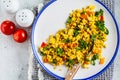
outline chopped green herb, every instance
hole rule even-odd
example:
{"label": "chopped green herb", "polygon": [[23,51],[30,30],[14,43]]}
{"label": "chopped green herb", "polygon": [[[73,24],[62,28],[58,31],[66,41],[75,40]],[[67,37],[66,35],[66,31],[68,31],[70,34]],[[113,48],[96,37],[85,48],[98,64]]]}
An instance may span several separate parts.
{"label": "chopped green herb", "polygon": [[96,18],[97,17],[99,16],[99,12],[97,10],[95,13]]}
{"label": "chopped green herb", "polygon": [[53,59],[52,63],[56,64],[57,62],[57,60],[55,59]]}
{"label": "chopped green herb", "polygon": [[87,11],[83,11],[82,13],[81,11],[81,14],[85,14],[86,12]]}
{"label": "chopped green herb", "polygon": [[99,58],[98,54],[97,54],[93,55],[93,56],[91,60],[95,60],[99,59]]}
{"label": "chopped green herb", "polygon": [[101,17],[103,14],[103,10],[101,8],[100,11],[99,10]]}
{"label": "chopped green herb", "polygon": [[104,39],[104,37],[100,35],[98,37],[99,41],[100,40]]}
{"label": "chopped green herb", "polygon": [[94,41],[94,39],[95,39],[97,35],[93,34],[92,36],[91,34],[91,40]]}
{"label": "chopped green herb", "polygon": [[81,50],[82,49],[84,48],[85,50],[87,46],[87,42],[83,40],[79,40]]}
{"label": "chopped green herb", "polygon": [[42,54],[40,55],[45,55],[45,53],[43,52],[39,52]]}
{"label": "chopped green herb", "polygon": [[95,61],[96,60],[90,62],[92,63],[90,64],[95,65],[96,64]]}
{"label": "chopped green herb", "polygon": [[42,49],[45,50],[49,50],[49,48],[50,47],[46,46]]}
{"label": "chopped green herb", "polygon": [[57,48],[55,49],[58,55],[61,56],[64,51],[62,48]]}
{"label": "chopped green herb", "polygon": [[99,16],[103,16],[103,10],[101,8],[100,10],[95,12],[95,16],[98,17]]}
{"label": "chopped green herb", "polygon": [[79,30],[75,29],[74,31],[74,35],[75,37],[79,34]]}
{"label": "chopped green herb", "polygon": [[77,47],[76,50],[81,50],[81,47]]}
{"label": "chopped green herb", "polygon": [[68,61],[68,66],[70,67],[74,64],[74,60],[70,59]]}
{"label": "chopped green herb", "polygon": [[90,60],[87,58],[85,58],[85,61],[89,62]]}
{"label": "chopped green herb", "polygon": [[94,39],[90,44],[89,42],[88,54],[88,55],[91,54],[92,51],[94,46]]}
{"label": "chopped green herb", "polygon": [[107,34],[109,34],[109,30],[105,27],[105,34],[109,35]]}
{"label": "chopped green herb", "polygon": [[94,65],[95,65],[95,60],[99,59],[99,56],[100,55],[97,54],[93,55],[93,56],[91,60],[91,64]]}
{"label": "chopped green herb", "polygon": [[77,41],[80,43],[80,46],[79,46],[75,49],[78,50],[86,49],[87,45],[88,45],[86,41],[82,40]]}
{"label": "chopped green herb", "polygon": [[104,31],[104,26],[105,28],[104,21],[96,21],[95,24],[98,28],[99,29],[102,31]]}
{"label": "chopped green herb", "polygon": [[71,21],[71,17],[68,17],[67,21],[65,22],[67,23],[71,23],[72,19]]}
{"label": "chopped green herb", "polygon": [[69,43],[71,41],[68,39],[64,39],[64,43]]}
{"label": "chopped green herb", "polygon": [[96,21],[95,24],[98,28],[99,29],[102,31],[104,31],[104,33],[108,35],[109,34],[109,30],[105,27],[104,21]]}

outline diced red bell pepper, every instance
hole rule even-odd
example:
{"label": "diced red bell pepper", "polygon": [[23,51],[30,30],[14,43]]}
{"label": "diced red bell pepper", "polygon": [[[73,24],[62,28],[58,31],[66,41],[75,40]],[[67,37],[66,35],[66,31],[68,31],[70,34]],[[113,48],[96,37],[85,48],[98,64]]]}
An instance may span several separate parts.
{"label": "diced red bell pepper", "polygon": [[103,21],[104,20],[104,16],[100,16],[100,21]]}
{"label": "diced red bell pepper", "polygon": [[48,45],[44,42],[42,42],[41,47],[43,47],[43,48],[47,46]]}

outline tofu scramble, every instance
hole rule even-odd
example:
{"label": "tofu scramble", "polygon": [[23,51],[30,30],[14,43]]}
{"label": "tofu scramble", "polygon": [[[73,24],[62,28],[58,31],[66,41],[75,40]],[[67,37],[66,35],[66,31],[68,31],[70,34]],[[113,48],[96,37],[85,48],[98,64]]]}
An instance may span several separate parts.
{"label": "tofu scramble", "polygon": [[54,66],[66,65],[67,67],[72,68],[73,65],[76,64],[80,64],[84,68],[88,68],[90,64],[91,65],[95,65],[97,59],[99,62],[99,64],[104,64],[105,60],[105,59],[102,55],[102,49],[105,48],[106,48],[105,42],[109,33],[108,29],[105,26],[104,17],[103,13],[104,14],[103,10],[101,9],[97,11],[95,11],[95,7],[94,5],[90,5],[85,8],[73,10],[72,11],[69,15],[69,16],[66,21],[66,27],[63,29],[58,30],[55,35],[50,35],[46,42],[42,42],[39,48],[39,51],[42,56],[42,59],[44,63],[49,63],[53,65]]}

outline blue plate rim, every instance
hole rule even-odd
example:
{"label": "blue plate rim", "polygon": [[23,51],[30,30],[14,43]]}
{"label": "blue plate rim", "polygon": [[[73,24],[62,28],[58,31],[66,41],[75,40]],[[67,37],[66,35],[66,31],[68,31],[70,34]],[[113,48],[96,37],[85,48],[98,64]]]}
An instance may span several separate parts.
{"label": "blue plate rim", "polygon": [[[53,73],[43,65],[39,58],[37,54],[37,51],[35,50],[34,37],[34,32],[37,21],[40,16],[45,9],[50,5],[56,1],[58,0],[52,0],[46,4],[41,10],[38,14],[34,22],[32,27],[31,38],[31,42],[32,46],[33,54],[38,62],[42,67],[45,71],[46,71],[51,75],[55,77],[57,77],[55,78],[62,80],[60,79],[64,79],[64,78],[57,75]],[[89,77],[83,79],[85,80],[94,78],[98,76],[104,72],[113,62],[117,54],[119,47],[120,42],[119,44],[120,37],[118,36],[120,36],[119,29],[117,22],[115,18],[111,12],[106,6],[107,5],[104,5],[101,1],[97,0],[94,0],[103,6],[109,13],[112,17],[112,18],[114,21],[116,27],[117,33],[117,40],[116,51],[115,49],[114,55],[111,60],[105,67],[106,68],[104,68],[99,72]]]}

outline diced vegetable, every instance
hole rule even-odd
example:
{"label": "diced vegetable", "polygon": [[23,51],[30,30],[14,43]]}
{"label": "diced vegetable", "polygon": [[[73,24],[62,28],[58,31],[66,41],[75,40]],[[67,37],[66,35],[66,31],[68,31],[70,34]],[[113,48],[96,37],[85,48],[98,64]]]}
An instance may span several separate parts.
{"label": "diced vegetable", "polygon": [[70,59],[68,61],[68,66],[70,67],[74,64],[74,60]]}
{"label": "diced vegetable", "polygon": [[44,42],[42,42],[41,47],[43,47],[43,48],[47,46],[48,45]]}
{"label": "diced vegetable", "polygon": [[90,64],[90,60],[87,58],[86,57],[84,64]]}
{"label": "diced vegetable", "polygon": [[55,59],[53,59],[52,63],[56,64],[57,62],[57,60]]}
{"label": "diced vegetable", "polygon": [[45,53],[43,52],[39,52],[42,54],[40,55],[45,55]]}
{"label": "diced vegetable", "polygon": [[104,21],[96,21],[95,24],[98,28],[99,29],[102,31],[104,31],[104,26],[105,28]]}
{"label": "diced vegetable", "polygon": [[104,16],[102,16],[104,15],[100,16],[100,21],[104,21]]}
{"label": "diced vegetable", "polygon": [[86,41],[82,40],[80,40],[78,41],[80,45],[75,49],[78,50],[86,49],[87,45],[88,45]]}
{"label": "diced vegetable", "polygon": [[47,50],[49,50],[49,48],[50,47],[46,46],[42,49]]}
{"label": "diced vegetable", "polygon": [[97,17],[99,16],[99,12],[97,10],[95,13],[96,18]]}
{"label": "diced vegetable", "polygon": [[64,43],[69,43],[71,41],[68,39],[64,39]]}
{"label": "diced vegetable", "polygon": [[86,12],[87,11],[83,11],[82,13],[81,11],[81,14],[85,14]]}
{"label": "diced vegetable", "polygon": [[104,58],[100,58],[100,60],[99,64],[104,64],[105,62],[105,58],[103,57]]}
{"label": "diced vegetable", "polygon": [[96,53],[100,53],[101,52],[100,48],[96,48],[92,50],[94,54],[95,53],[96,55]]}
{"label": "diced vegetable", "polygon": [[104,12],[101,8],[99,12],[101,16],[102,14],[103,16],[103,12]]}
{"label": "diced vegetable", "polygon": [[77,47],[76,50],[81,50],[81,47]]}
{"label": "diced vegetable", "polygon": [[79,34],[79,30],[75,29],[74,31],[74,35],[75,37]]}
{"label": "diced vegetable", "polygon": [[64,51],[62,48],[57,48],[55,49],[57,53],[57,55],[61,56]]}
{"label": "diced vegetable", "polygon": [[99,59],[99,58],[98,54],[97,54],[93,55],[93,56],[91,60],[91,64],[94,65],[95,65],[95,60]]}
{"label": "diced vegetable", "polygon": [[85,64],[90,64],[90,62],[89,61],[85,61]]}
{"label": "diced vegetable", "polygon": [[104,33],[108,35],[109,34],[109,30],[105,27],[104,21],[96,21],[95,24],[98,28],[99,29],[102,31],[106,32]]}
{"label": "diced vegetable", "polygon": [[109,30],[105,27],[105,34],[109,35],[107,34],[109,34]]}
{"label": "diced vegetable", "polygon": [[48,63],[48,60],[46,56],[43,57],[43,62],[46,63]]}
{"label": "diced vegetable", "polygon": [[94,65],[96,64],[94,59],[93,61],[92,59],[91,64]]}
{"label": "diced vegetable", "polygon": [[101,8],[100,10],[95,12],[95,15],[96,17],[104,15],[103,14],[103,10]]}
{"label": "diced vegetable", "polygon": [[86,19],[87,17],[87,15],[85,14],[81,14],[81,18]]}
{"label": "diced vegetable", "polygon": [[85,12],[89,15],[93,13],[90,11]]}
{"label": "diced vegetable", "polygon": [[98,39],[100,40],[104,39],[104,37],[100,35],[98,35]]}
{"label": "diced vegetable", "polygon": [[93,55],[92,60],[96,60],[100,58],[99,57],[98,54],[94,54],[96,55]]}
{"label": "diced vegetable", "polygon": [[79,42],[81,46],[80,46],[82,50],[84,48],[85,50],[87,46],[87,42],[83,40],[80,40]]}
{"label": "diced vegetable", "polygon": [[93,34],[92,36],[91,34],[91,40],[94,41],[94,39],[95,39],[97,35]]}
{"label": "diced vegetable", "polygon": [[68,17],[68,18],[66,22],[67,23],[71,23],[72,20],[71,17]]}

